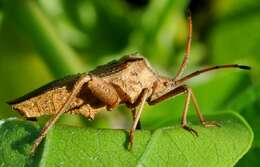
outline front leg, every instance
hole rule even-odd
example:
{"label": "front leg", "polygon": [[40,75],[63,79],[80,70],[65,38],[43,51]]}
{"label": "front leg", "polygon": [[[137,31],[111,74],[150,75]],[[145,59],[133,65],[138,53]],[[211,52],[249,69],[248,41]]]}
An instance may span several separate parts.
{"label": "front leg", "polygon": [[206,121],[200,110],[198,103],[193,93],[191,88],[189,88],[185,85],[182,85],[165,94],[158,98],[151,101],[148,101],[148,104],[153,105],[162,101],[168,98],[176,96],[184,93],[185,94],[187,95],[186,98],[183,113],[182,111],[182,115],[181,124],[184,129],[189,131],[197,136],[198,135],[196,131],[187,125],[187,114],[189,110],[189,108],[190,100],[191,100],[195,108],[196,113],[202,125],[207,128],[210,127],[219,127],[220,125],[220,124],[214,121]]}

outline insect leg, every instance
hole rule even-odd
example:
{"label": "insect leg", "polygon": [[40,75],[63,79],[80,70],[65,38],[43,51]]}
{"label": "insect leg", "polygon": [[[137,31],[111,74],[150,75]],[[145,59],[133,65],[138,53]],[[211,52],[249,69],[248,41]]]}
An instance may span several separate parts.
{"label": "insect leg", "polygon": [[191,132],[196,135],[197,135],[197,132],[193,129],[187,126],[187,114],[190,102],[191,99],[195,109],[196,113],[198,116],[201,123],[206,127],[219,126],[219,123],[212,121],[207,122],[203,116],[201,112],[197,101],[193,93],[191,88],[189,88],[185,85],[182,85],[163,95],[151,101],[148,101],[148,104],[153,105],[162,101],[170,97],[173,97],[179,95],[186,92],[187,96],[186,98],[184,110],[182,114],[182,119],[181,123],[183,128]]}
{"label": "insect leg", "polygon": [[[132,109],[132,114],[133,122],[136,118],[137,112],[137,108],[135,107],[133,108]],[[139,118],[136,129],[141,129],[141,123]]]}
{"label": "insect leg", "polygon": [[153,105],[158,103],[168,98],[178,96],[176,95],[180,95],[180,94],[185,92],[187,88],[187,87],[186,85],[182,85],[178,87],[165,94],[164,94],[161,96],[160,96],[157,98],[150,101],[148,101],[149,106],[150,105]]}
{"label": "insect leg", "polygon": [[198,116],[201,123],[203,125],[207,128],[208,127],[216,127],[214,126],[220,127],[220,124],[218,122],[214,121],[206,121],[203,115],[202,114],[197,101],[196,98],[193,93],[191,89],[190,88],[191,94],[191,99],[194,105],[197,116]]}
{"label": "insect leg", "polygon": [[177,71],[175,76],[174,79],[175,80],[177,80],[180,75],[181,77],[181,75],[183,72],[187,64],[190,53],[190,49],[192,36],[192,20],[191,15],[189,12],[188,21],[188,33],[186,45],[185,53],[182,63]]}
{"label": "insect leg", "polygon": [[34,152],[37,147],[41,142],[42,140],[46,135],[48,131],[55,123],[62,114],[68,110],[71,103],[75,97],[80,91],[83,85],[89,81],[90,79],[89,75],[85,75],[81,77],[80,77],[78,81],[76,83],[70,95],[66,101],[63,105],[59,110],[56,115],[55,115],[45,124],[36,140],[34,142],[32,146],[31,153],[35,153]]}
{"label": "insect leg", "polygon": [[[187,85],[182,85],[163,95],[152,101],[149,101],[148,104],[153,105],[162,101],[170,97],[173,97],[179,95],[183,93],[187,93],[187,96],[185,101],[184,110],[182,114],[181,124],[184,129],[189,131],[197,136],[197,132],[193,129],[187,126],[187,115],[190,102],[190,100],[192,93],[191,89],[186,86]],[[198,105],[197,106],[198,108]]]}
{"label": "insect leg", "polygon": [[181,124],[184,129],[187,130],[192,133],[196,135],[197,137],[198,135],[198,134],[195,130],[188,126],[187,125],[187,115],[189,107],[191,96],[192,92],[190,88],[187,88],[186,91],[187,94],[184,107],[183,114],[182,112]]}
{"label": "insect leg", "polygon": [[92,76],[92,80],[90,82],[89,80],[88,86],[94,96],[96,97],[102,102],[106,105],[107,110],[111,111],[114,108],[119,104],[120,100],[119,95],[118,95],[116,90],[115,89],[111,84],[107,83],[100,78],[95,76]]}
{"label": "insect leg", "polygon": [[141,99],[140,103],[137,107],[136,113],[135,116],[136,114],[134,121],[130,130],[129,139],[129,143],[128,148],[130,151],[133,145],[134,139],[134,133],[137,126],[138,122],[140,119],[141,114],[143,109],[143,107],[147,98],[148,93],[148,89],[144,89],[142,92],[141,96],[140,100]]}
{"label": "insect leg", "polygon": [[197,136],[198,136],[198,134],[195,130],[188,126],[187,125],[187,114],[189,107],[190,101],[191,99],[195,108],[196,113],[199,118],[200,121],[204,127],[213,127],[220,126],[220,124],[214,121],[208,121],[210,122],[205,121],[205,119],[201,112],[197,101],[193,93],[191,88],[186,88],[186,93],[187,95],[185,103],[184,110],[182,114],[182,121],[181,123],[183,128],[189,131]]}

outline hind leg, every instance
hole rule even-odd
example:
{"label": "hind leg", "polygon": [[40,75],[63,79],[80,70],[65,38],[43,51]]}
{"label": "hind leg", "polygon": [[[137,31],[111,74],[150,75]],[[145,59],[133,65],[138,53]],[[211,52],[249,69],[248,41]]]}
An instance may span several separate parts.
{"label": "hind leg", "polygon": [[90,76],[88,75],[84,75],[77,81],[70,95],[67,99],[65,103],[63,105],[59,110],[56,115],[53,116],[44,126],[40,132],[39,136],[37,138],[34,142],[31,149],[31,154],[35,152],[35,150],[41,142],[42,140],[46,135],[48,131],[56,122],[60,116],[64,113],[69,110],[69,107],[75,97],[77,96],[81,89],[83,85],[89,81],[90,80]]}

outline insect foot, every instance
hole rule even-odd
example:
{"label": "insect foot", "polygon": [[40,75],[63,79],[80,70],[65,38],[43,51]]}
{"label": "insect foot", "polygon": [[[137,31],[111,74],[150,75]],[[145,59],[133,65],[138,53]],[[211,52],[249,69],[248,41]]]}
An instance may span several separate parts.
{"label": "insect foot", "polygon": [[192,128],[186,125],[183,125],[182,128],[186,130],[192,134],[193,135],[197,137],[198,137],[198,132]]}
{"label": "insect foot", "polygon": [[133,147],[134,139],[134,131],[131,129],[130,131],[128,144],[127,147],[128,150],[131,151]]}
{"label": "insect foot", "polygon": [[129,141],[127,146],[127,150],[130,151],[132,150],[133,146],[133,142]]}
{"label": "insect foot", "polygon": [[221,124],[219,122],[215,121],[205,121],[203,123],[202,121],[202,125],[206,128],[213,127],[221,127]]}

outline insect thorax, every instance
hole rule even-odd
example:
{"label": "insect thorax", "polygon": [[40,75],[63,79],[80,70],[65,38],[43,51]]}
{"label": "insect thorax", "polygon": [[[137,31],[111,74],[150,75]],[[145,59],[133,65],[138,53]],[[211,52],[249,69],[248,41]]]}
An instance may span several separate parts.
{"label": "insect thorax", "polygon": [[153,72],[149,64],[145,59],[145,58],[138,56],[129,56],[121,59],[120,60],[111,62],[106,65],[101,66],[90,72],[90,74],[100,77],[106,82],[112,84],[116,89],[119,95],[123,102],[127,102],[134,103],[144,88],[152,88],[153,84],[157,79],[157,73]]}

